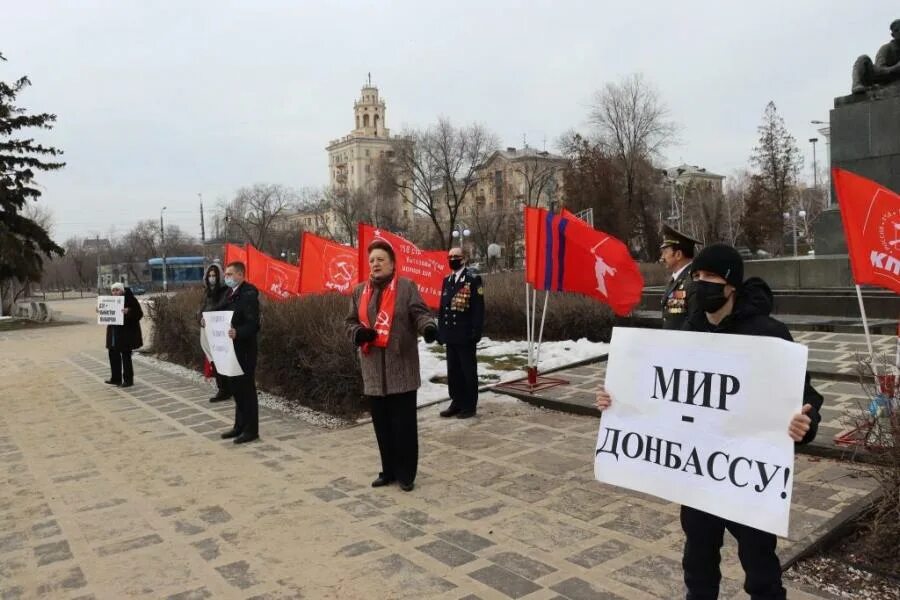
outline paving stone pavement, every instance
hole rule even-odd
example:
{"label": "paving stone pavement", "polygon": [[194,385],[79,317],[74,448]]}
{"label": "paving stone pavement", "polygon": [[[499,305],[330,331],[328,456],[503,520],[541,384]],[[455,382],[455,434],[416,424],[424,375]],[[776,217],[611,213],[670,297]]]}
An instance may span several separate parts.
{"label": "paving stone pavement", "polygon": [[[207,403],[209,388],[137,362],[135,387],[123,389],[101,383],[108,373],[100,328],[87,325],[0,336],[0,483],[0,598],[149,598],[186,599],[392,598],[573,600],[675,598],[681,595],[680,549],[683,542],[676,505],[594,482],[591,470],[597,419],[539,409],[499,395],[483,393],[478,418],[465,421],[439,419],[439,406],[420,411],[420,474],[412,494],[392,487],[375,490],[367,485],[377,470],[377,451],[370,425],[327,431],[265,409],[261,413],[261,442],[239,448],[217,438],[230,424],[231,406]],[[798,457],[790,539],[779,544],[783,557],[827,531],[829,520],[872,492],[873,482],[830,460]],[[723,598],[740,598],[741,570],[730,538],[725,550]],[[818,598],[812,593],[792,588],[790,598]]]}

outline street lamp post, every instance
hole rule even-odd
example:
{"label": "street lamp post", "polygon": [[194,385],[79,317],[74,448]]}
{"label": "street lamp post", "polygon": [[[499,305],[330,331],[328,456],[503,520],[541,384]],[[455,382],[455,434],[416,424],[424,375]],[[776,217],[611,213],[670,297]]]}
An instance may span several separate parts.
{"label": "street lamp post", "polygon": [[[818,132],[824,137],[826,153],[826,160],[830,162],[830,128],[829,123],[819,120],[811,120],[810,123],[814,125],[821,125],[826,127],[818,128]],[[826,189],[826,208],[831,208],[832,204],[831,179],[831,165],[829,165],[828,172],[828,181]],[[814,163],[815,161],[815,144],[814,146]]]}
{"label": "street lamp post", "polygon": [[470,237],[472,233],[470,229],[466,228],[464,224],[457,223],[454,229],[451,234],[453,238],[459,240],[460,248],[463,248],[464,242],[465,239]]}
{"label": "street lamp post", "polygon": [[784,219],[788,221],[791,227],[793,243],[793,256],[798,257],[798,235],[797,218],[805,219],[807,212],[804,210],[800,210],[796,212],[792,208],[790,212],[784,212],[783,215]]}
{"label": "street lamp post", "polygon": [[812,145],[813,157],[813,170],[814,184],[814,188],[817,189],[817,168],[816,149],[816,145],[818,138],[814,137],[809,139],[809,141]]}
{"label": "street lamp post", "polygon": [[165,205],[160,212],[161,247],[162,251],[162,283],[164,292],[168,292],[167,272],[166,251],[165,236],[163,216],[167,208]]}

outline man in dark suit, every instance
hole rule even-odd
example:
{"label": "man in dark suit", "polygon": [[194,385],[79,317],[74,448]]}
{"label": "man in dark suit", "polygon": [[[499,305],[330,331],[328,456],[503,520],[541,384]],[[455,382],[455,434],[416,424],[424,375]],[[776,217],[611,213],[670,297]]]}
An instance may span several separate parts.
{"label": "man in dark suit", "polygon": [[246,268],[242,262],[234,262],[226,265],[224,282],[230,289],[220,310],[233,311],[231,326],[228,335],[233,340],[235,353],[243,375],[229,378],[229,382],[236,404],[234,427],[220,436],[224,439],[234,438],[235,445],[258,440],[258,399],[255,381],[255,372],[257,360],[257,337],[260,327],[259,293],[256,287],[245,281]]}
{"label": "man in dark suit", "polygon": [[461,248],[452,248],[447,257],[452,272],[443,282],[438,325],[438,340],[446,345],[449,393],[451,398],[451,405],[439,414],[443,417],[471,418],[477,413],[478,385],[476,346],[481,339],[484,319],[484,290],[481,277],[465,268],[465,258]]}
{"label": "man in dark suit", "polygon": [[681,330],[690,315],[696,308],[696,303],[693,299],[693,288],[690,276],[690,265],[695,253],[695,247],[699,242],[664,224],[663,229],[663,242],[660,248],[661,253],[660,262],[664,264],[671,275],[662,300],[662,309],[663,329]]}

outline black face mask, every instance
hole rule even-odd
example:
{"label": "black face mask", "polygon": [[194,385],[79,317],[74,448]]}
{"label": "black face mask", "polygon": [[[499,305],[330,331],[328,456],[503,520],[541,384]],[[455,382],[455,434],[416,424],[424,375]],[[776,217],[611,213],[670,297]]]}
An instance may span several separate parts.
{"label": "black face mask", "polygon": [[705,313],[714,313],[723,307],[728,300],[724,293],[725,284],[703,281],[694,281],[693,285],[696,297],[700,307]]}
{"label": "black face mask", "polygon": [[463,267],[464,260],[460,257],[451,257],[448,261],[450,267],[453,271],[457,271]]}

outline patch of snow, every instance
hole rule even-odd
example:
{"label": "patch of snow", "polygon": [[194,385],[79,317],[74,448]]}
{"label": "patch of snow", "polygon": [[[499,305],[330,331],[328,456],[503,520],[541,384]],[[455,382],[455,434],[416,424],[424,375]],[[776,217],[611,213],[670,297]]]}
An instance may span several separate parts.
{"label": "patch of snow", "polygon": [[[563,341],[545,342],[541,344],[540,361],[538,367],[540,372],[589,359],[602,357],[608,353],[609,344],[599,342],[591,342],[585,338],[574,341]],[[433,377],[447,377],[447,371],[445,354],[435,352],[439,347],[419,340],[420,369],[422,384],[418,394],[417,401],[419,406],[448,398],[447,384],[442,383],[434,383],[430,381]],[[478,344],[477,355],[481,357],[499,357],[513,355],[527,359],[528,345],[526,341],[495,341],[484,337]],[[525,369],[504,370],[491,368],[480,362],[478,368],[480,376],[497,375],[496,382],[509,381],[526,376]]]}
{"label": "patch of snow", "polygon": [[[426,343],[419,339],[420,374],[422,383],[417,396],[417,405],[423,406],[449,398],[447,384],[431,382],[432,378],[447,377],[446,356],[440,346]],[[598,358],[607,354],[609,345],[605,343],[590,342],[585,337],[576,341],[542,342],[539,367],[540,372],[589,359]],[[335,427],[347,426],[347,421],[291,403],[285,398],[258,390],[261,405],[286,413],[318,426]],[[484,337],[477,346],[477,355],[483,357],[520,356],[523,360],[527,359],[527,341],[495,341]],[[199,372],[143,354],[135,354],[136,359],[144,361],[156,368],[207,386],[214,392],[214,380],[208,380]],[[526,377],[525,369],[496,369],[479,362],[478,371],[480,376],[492,375],[490,384]]]}

